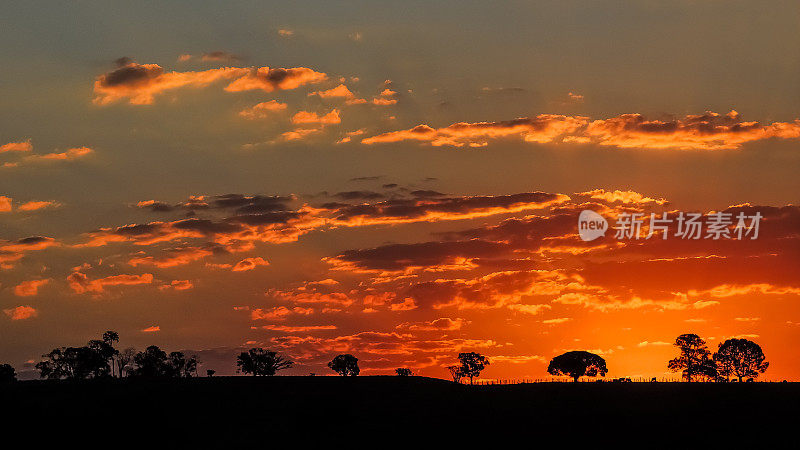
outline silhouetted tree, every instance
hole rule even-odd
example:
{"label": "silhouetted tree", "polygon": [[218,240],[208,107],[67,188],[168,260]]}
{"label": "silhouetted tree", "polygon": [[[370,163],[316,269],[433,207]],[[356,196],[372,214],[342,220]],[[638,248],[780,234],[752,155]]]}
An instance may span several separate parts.
{"label": "silhouetted tree", "polygon": [[207,371],[206,369],[206,373],[208,377],[213,377],[216,372],[216,371],[212,369],[208,369]]}
{"label": "silhouetted tree", "polygon": [[352,355],[348,354],[340,354],[328,363],[328,367],[342,376],[357,376],[360,372],[358,365],[358,359]]}
{"label": "silhouetted tree", "polygon": [[111,371],[110,362],[117,352],[112,346],[101,340],[93,340],[83,347],[64,347],[55,349],[42,357],[47,359],[36,364],[35,368],[39,370],[41,378],[56,379],[66,378],[71,379],[97,378],[109,376]]}
{"label": "silhouetted tree", "polygon": [[293,361],[285,358],[272,351],[266,350],[262,348],[252,348],[246,352],[242,352],[237,358],[238,371],[255,376],[271,376],[275,375],[277,371],[293,367]]}
{"label": "silhouetted tree", "polygon": [[148,378],[163,378],[171,376],[174,372],[167,354],[157,346],[149,346],[142,352],[137,353],[133,359],[135,367],[128,371],[129,376]]}
{"label": "silhouetted tree", "polygon": [[453,366],[447,366],[447,368],[454,382],[459,383],[461,382],[461,380],[464,376],[464,375],[461,370],[461,366],[455,365],[451,365]]}
{"label": "silhouetted tree", "polygon": [[676,338],[674,345],[680,349],[680,356],[669,361],[668,367],[672,372],[682,371],[682,376],[688,383],[697,378],[712,378],[716,376],[716,365],[713,360],[704,340],[695,334],[682,334]]}
{"label": "silhouetted tree", "polygon": [[581,376],[595,377],[598,375],[604,377],[608,371],[605,360],[601,356],[585,351],[570,351],[552,359],[547,369],[548,373],[555,376],[571,376],[576,383]]}
{"label": "silhouetted tree", "polygon": [[16,376],[15,369],[11,365],[7,364],[0,364],[0,384],[13,382],[16,381]]}
{"label": "silhouetted tree", "polygon": [[729,339],[719,345],[718,351],[713,355],[713,359],[716,364],[717,370],[719,374],[727,379],[732,376],[737,377],[740,383],[746,378],[757,378],[759,374],[765,372],[770,364],[765,361],[765,356],[760,346],[754,342],[746,339]]}
{"label": "silhouetted tree", "polygon": [[470,380],[470,384],[473,384],[474,377],[478,377],[480,374],[490,362],[485,356],[475,352],[466,352],[462,353],[459,353],[458,357],[460,364],[460,372],[463,377],[468,377]]}
{"label": "silhouetted tree", "polygon": [[408,368],[397,368],[395,371],[398,376],[409,377],[407,376],[412,376],[412,370]]}
{"label": "silhouetted tree", "polygon": [[132,363],[134,358],[137,353],[135,348],[130,347],[123,350],[118,354],[116,358],[117,370],[118,376],[121,378],[125,376],[128,366]]}
{"label": "silhouetted tree", "polygon": [[184,353],[180,352],[171,352],[168,356],[169,376],[175,378],[190,378],[192,374],[196,374],[197,366],[198,362],[195,355],[186,360]]}
{"label": "silhouetted tree", "polygon": [[98,364],[96,368],[93,372],[93,377],[112,375],[112,370],[115,356],[119,352],[110,344],[103,340],[90,340],[87,346],[94,351],[97,355],[105,360],[105,365]]}
{"label": "silhouetted tree", "polygon": [[[119,336],[117,332],[109,330],[102,334],[102,338],[103,342],[104,342],[113,348],[114,344],[119,342]],[[111,375],[114,376],[114,369],[115,365],[114,362],[114,358],[112,355],[110,364],[111,370]]]}

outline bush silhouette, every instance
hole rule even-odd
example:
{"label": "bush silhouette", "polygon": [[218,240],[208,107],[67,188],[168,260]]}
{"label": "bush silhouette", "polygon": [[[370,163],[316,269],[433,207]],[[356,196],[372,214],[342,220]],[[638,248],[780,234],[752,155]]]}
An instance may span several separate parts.
{"label": "bush silhouette", "polygon": [[0,384],[13,382],[16,381],[16,376],[15,369],[11,365],[7,364],[0,364]]}

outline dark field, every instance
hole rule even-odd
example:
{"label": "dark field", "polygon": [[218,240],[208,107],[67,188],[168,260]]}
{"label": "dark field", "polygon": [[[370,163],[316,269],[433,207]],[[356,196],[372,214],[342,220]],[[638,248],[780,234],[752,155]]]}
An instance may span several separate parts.
{"label": "dark field", "polygon": [[1,422],[6,433],[33,433],[35,440],[70,438],[105,445],[108,440],[137,441],[150,446],[173,443],[185,446],[218,443],[225,449],[243,445],[267,448],[277,446],[281,440],[326,442],[336,448],[374,444],[394,446],[436,442],[462,443],[473,441],[509,447],[517,436],[537,447],[552,437],[562,442],[555,447],[571,448],[606,444],[653,448],[677,442],[679,448],[693,448],[695,443],[706,442],[714,449],[731,442],[736,448],[745,443],[784,438],[787,445],[796,442],[794,435],[799,419],[800,384],[789,383],[702,384],[698,383],[547,383],[495,386],[461,386],[441,380],[418,377],[276,377],[267,378],[239,377],[202,378],[174,381],[22,382],[0,387],[0,401],[11,416]]}

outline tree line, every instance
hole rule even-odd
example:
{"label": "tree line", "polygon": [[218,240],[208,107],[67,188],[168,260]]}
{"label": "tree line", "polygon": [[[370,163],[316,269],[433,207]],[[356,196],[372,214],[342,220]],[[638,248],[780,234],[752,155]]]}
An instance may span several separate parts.
{"label": "tree line", "polygon": [[[166,353],[157,346],[150,346],[138,353],[133,347],[119,350],[114,346],[119,342],[118,332],[106,331],[100,339],[91,340],[83,347],[59,347],[41,357],[45,358],[34,366],[43,379],[92,379],[116,377],[121,378],[185,378],[196,377],[199,362],[196,356],[187,357],[181,352]],[[718,382],[739,381],[753,381],[770,366],[761,348],[757,343],[747,339],[731,338],[718,345],[717,351],[712,354],[704,340],[695,334],[682,334],[676,338],[674,345],[680,352],[679,356],[669,361],[666,367],[673,372],[680,372],[684,381],[713,381]],[[605,360],[599,355],[586,351],[569,351],[553,358],[547,368],[547,373],[554,376],[567,376],[577,382],[581,377],[605,377],[608,371]],[[237,355],[237,372],[255,376],[273,376],[280,371],[295,366],[292,360],[273,351],[261,348],[252,348]],[[454,382],[460,383],[466,378],[472,383],[490,363],[488,358],[476,352],[463,352],[458,354],[458,364],[446,366]],[[350,354],[339,354],[326,365],[340,376],[359,376],[358,358]],[[14,368],[7,364],[0,364],[0,383],[17,379]],[[395,373],[399,376],[413,376],[411,368],[396,368]],[[205,374],[210,377],[216,373],[210,369]]]}
{"label": "tree line", "polygon": [[[717,351],[712,354],[704,340],[695,334],[682,334],[676,338],[674,345],[680,352],[679,356],[669,361],[666,367],[673,372],[681,372],[682,377],[686,382],[699,381],[730,382],[728,381],[753,381],[770,366],[760,346],[751,340],[740,338],[728,339],[719,345]],[[604,377],[609,372],[603,357],[587,351],[569,351],[553,358],[547,368],[547,373],[553,376],[568,376],[576,382],[582,377]],[[464,378],[469,378],[471,385],[489,363],[488,359],[478,353],[471,352],[458,354],[459,364],[447,367],[453,380],[459,384]]]}

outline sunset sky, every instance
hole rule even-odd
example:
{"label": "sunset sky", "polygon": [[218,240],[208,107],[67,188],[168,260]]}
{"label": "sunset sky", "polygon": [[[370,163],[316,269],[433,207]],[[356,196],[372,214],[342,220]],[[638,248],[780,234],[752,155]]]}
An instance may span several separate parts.
{"label": "sunset sky", "polygon": [[[339,352],[355,354],[364,374],[390,374],[399,366],[442,379],[460,351],[479,351],[492,361],[482,378],[545,378],[548,360],[568,350],[589,350],[606,358],[610,377],[668,377],[667,361],[678,353],[671,344],[680,333],[698,333],[713,350],[728,337],[748,337],[761,345],[770,363],[765,380],[800,379],[800,178],[800,3],[790,0],[540,0],[497,2],[465,1],[303,1],[15,2],[4,5],[0,25],[0,272],[0,361],[14,365],[22,377],[35,377],[31,366],[53,347],[82,345],[111,328],[121,335],[120,348],[152,345],[198,355],[201,373],[235,374],[235,354],[254,346],[277,350],[297,362],[286,374],[334,374],[324,365]],[[578,213],[589,208],[612,221],[623,213],[729,212],[762,215],[759,239],[615,239],[612,231],[590,243],[578,238]]]}

